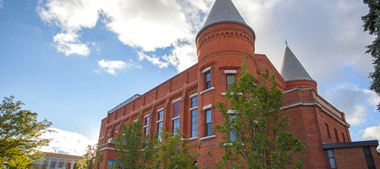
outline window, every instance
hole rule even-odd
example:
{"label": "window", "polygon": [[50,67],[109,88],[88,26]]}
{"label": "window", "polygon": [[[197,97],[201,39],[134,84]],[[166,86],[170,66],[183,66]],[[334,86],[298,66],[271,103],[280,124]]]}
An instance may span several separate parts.
{"label": "window", "polygon": [[164,119],[163,118],[163,114],[164,114],[163,110],[162,110],[158,112],[158,121],[162,120],[161,121]]}
{"label": "window", "polygon": [[342,134],[343,142],[346,142],[346,139],[343,132]]}
{"label": "window", "polygon": [[48,167],[48,163],[50,159],[49,158],[45,158],[42,165],[43,168],[47,168]]}
{"label": "window", "polygon": [[333,150],[331,149],[327,150],[326,149],[327,153],[328,159],[330,166],[331,169],[336,169],[337,167],[336,166]]}
{"label": "window", "polygon": [[162,138],[162,134],[163,120],[163,116],[164,112],[165,111],[162,110],[158,111],[158,115],[157,126],[158,139],[161,140]]}
{"label": "window", "polygon": [[367,164],[369,169],[375,169],[375,167],[373,159],[371,153],[370,149],[367,145],[367,147],[363,147],[364,154],[366,159]]}
{"label": "window", "polygon": [[180,116],[180,100],[173,102],[173,118],[176,117]]}
{"label": "window", "polygon": [[226,83],[227,89],[228,91],[233,83],[234,83],[235,79],[235,74],[227,74],[226,77]]}
{"label": "window", "polygon": [[150,117],[149,116],[145,116],[144,127],[144,135],[148,135],[149,133],[149,123]]}
{"label": "window", "polygon": [[198,103],[198,101],[197,96],[195,96],[191,98],[191,104],[192,106],[191,105],[192,108],[197,107]]}
{"label": "window", "polygon": [[207,136],[211,136],[212,134],[211,119],[211,110],[209,109],[210,110],[206,110],[206,123],[205,127],[206,125],[205,135]]}
{"label": "window", "polygon": [[158,128],[157,126],[158,139],[161,140],[162,138],[162,132],[163,122],[161,121],[162,122],[158,122],[157,124]]}
{"label": "window", "polygon": [[178,131],[176,130],[180,128],[180,119],[178,118],[174,120],[173,121],[173,134],[175,135],[179,134],[175,131]]}
{"label": "window", "polygon": [[191,130],[192,128],[191,134],[192,132],[191,137],[197,137],[197,123],[198,113],[197,109],[195,109],[191,111],[192,119],[192,124],[191,128],[192,126]]}
{"label": "window", "polygon": [[206,85],[205,83],[205,89],[207,89],[211,88],[211,75],[210,71],[209,71],[205,73],[205,81]]}
{"label": "window", "polygon": [[64,160],[62,159],[60,159],[58,165],[58,169],[65,169],[63,168],[64,164]]}
{"label": "window", "polygon": [[107,169],[115,169],[117,166],[118,165],[116,160],[110,159],[107,161]]}
{"label": "window", "polygon": [[53,158],[52,160],[51,158],[51,162],[50,165],[51,163],[50,168],[55,168],[55,166],[57,162],[57,160]]}
{"label": "window", "polygon": [[172,118],[173,122],[173,134],[175,135],[179,133],[176,132],[177,128],[180,128],[180,103],[181,103],[179,99],[178,101],[174,101],[173,104],[173,120]]}
{"label": "window", "polygon": [[329,125],[327,124],[325,124],[326,129],[327,133],[329,139],[331,139],[331,135],[329,129]]}
{"label": "window", "polygon": [[191,98],[191,106],[192,104],[191,113],[191,137],[197,137],[197,128],[198,122],[197,124],[198,114],[198,109],[197,111],[198,101],[197,96],[195,96]]}
{"label": "window", "polygon": [[149,116],[146,116],[145,119],[145,125],[149,125]]}
{"label": "window", "polygon": [[336,128],[334,128],[335,135],[336,137],[336,141],[339,142],[341,142],[339,140],[338,133]]}
{"label": "window", "polygon": [[[229,134],[229,138],[231,142],[233,142],[237,139],[236,134],[234,129],[231,129],[230,133]],[[229,115],[229,120],[231,121],[236,118],[236,116],[232,114]]]}

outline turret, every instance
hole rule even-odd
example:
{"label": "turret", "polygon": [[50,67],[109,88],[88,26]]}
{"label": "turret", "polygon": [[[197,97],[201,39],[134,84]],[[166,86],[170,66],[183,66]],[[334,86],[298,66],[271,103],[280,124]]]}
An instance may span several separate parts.
{"label": "turret", "polygon": [[[244,55],[249,56],[254,56],[254,51],[255,35],[253,29],[247,25],[242,17],[234,5],[230,0],[216,0],[206,21],[203,27],[197,35],[196,40],[198,58],[198,62],[202,67],[202,63],[213,60],[210,58],[219,57],[239,57],[236,60],[240,61],[240,57]],[[221,56],[220,53],[224,53]]]}
{"label": "turret", "polygon": [[286,46],[284,57],[281,70],[281,74],[283,78],[286,82],[287,87],[285,88],[288,90],[296,88],[311,88],[315,90],[316,93],[317,91],[317,85],[316,81],[312,79],[303,66],[288,46]]}

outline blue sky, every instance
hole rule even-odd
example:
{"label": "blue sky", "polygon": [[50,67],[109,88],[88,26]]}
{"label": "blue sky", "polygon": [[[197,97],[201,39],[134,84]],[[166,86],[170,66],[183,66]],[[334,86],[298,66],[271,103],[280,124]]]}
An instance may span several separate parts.
{"label": "blue sky", "polygon": [[[39,118],[51,120],[60,133],[69,137],[77,137],[84,142],[96,142],[99,132],[100,122],[109,110],[134,94],[142,94],[197,62],[194,39],[197,32],[202,26],[214,0],[163,0],[159,1],[145,0],[29,0],[20,1],[8,0],[0,0],[0,97],[13,95],[26,104],[25,108],[39,113]],[[234,3],[247,23],[256,31],[256,52],[266,54],[279,71],[285,48],[284,40],[287,39],[290,47],[309,73],[318,83],[319,94],[346,114],[346,118],[351,125],[350,131],[353,140],[380,139],[380,113],[374,109],[380,98],[367,89],[370,84],[369,72],[373,70],[370,56],[365,54],[365,46],[374,39],[362,30],[360,17],[368,12],[367,7],[359,0],[350,1],[338,0],[272,0],[268,1],[256,0],[233,0]]]}

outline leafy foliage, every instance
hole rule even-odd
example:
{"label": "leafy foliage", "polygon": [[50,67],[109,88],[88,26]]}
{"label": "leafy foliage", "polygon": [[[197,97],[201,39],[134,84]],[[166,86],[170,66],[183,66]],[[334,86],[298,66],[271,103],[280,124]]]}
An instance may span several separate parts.
{"label": "leafy foliage", "polygon": [[157,159],[157,150],[154,146],[155,139],[151,139],[147,136],[143,137],[143,127],[140,116],[136,122],[132,122],[128,124],[124,124],[122,128],[121,133],[116,137],[115,141],[115,145],[117,160],[117,165],[122,168],[132,168],[136,169],[147,168],[156,168],[155,159]]}
{"label": "leafy foliage", "polygon": [[193,145],[188,143],[188,139],[183,138],[183,134],[178,134],[174,135],[170,133],[166,132],[162,132],[162,138],[165,140],[161,142],[157,139],[157,135],[152,136],[152,137],[148,135],[144,136],[142,130],[143,132],[143,127],[139,117],[137,121],[127,124],[129,125],[124,124],[120,134],[117,137],[115,141],[115,145],[117,153],[117,167],[125,168],[144,169],[162,168],[166,169],[179,168],[189,169],[193,168],[197,168],[197,166],[194,166],[194,159],[199,155],[188,152]]}
{"label": "leafy foliage", "polygon": [[283,114],[281,110],[282,100],[282,92],[277,88],[278,86],[273,75],[269,77],[265,74],[261,74],[260,84],[256,84],[256,80],[251,72],[246,69],[245,58],[243,62],[238,85],[232,84],[225,96],[225,102],[217,102],[217,107],[224,117],[225,123],[216,126],[218,132],[223,133],[223,141],[219,143],[220,147],[225,150],[225,154],[218,163],[218,168],[255,168],[262,169],[295,167],[293,168],[302,168],[303,160],[303,154],[306,144],[300,141],[289,132],[290,126],[289,122],[289,117]]}
{"label": "leafy foliage", "polygon": [[86,152],[82,157],[82,158],[78,163],[76,168],[79,169],[94,169],[99,168],[100,164],[103,160],[103,155],[104,154],[100,153],[99,148],[97,148],[97,145],[88,145]]}
{"label": "leafy foliage", "polygon": [[[378,0],[363,0],[364,3],[368,5],[369,9],[369,13],[365,16],[362,17],[362,21],[364,22],[363,28],[364,26],[364,31],[369,31],[369,35],[370,34],[375,36],[375,40],[371,44],[367,46],[367,50],[368,49],[366,53],[370,53],[373,58],[374,70],[375,68],[374,72],[370,73],[370,77],[372,78],[372,83],[370,87],[370,89],[374,91],[379,95],[380,95],[380,1]],[[380,112],[380,102],[378,105],[378,109]]]}
{"label": "leafy foliage", "polygon": [[13,168],[27,168],[33,161],[38,159],[42,159],[43,154],[37,151],[37,147],[44,146],[48,145],[49,141],[50,140],[38,138],[44,133],[49,132],[48,128],[51,126],[51,122],[44,120],[39,122],[37,119],[37,113],[34,113],[29,110],[22,110],[22,105],[25,105],[20,101],[13,101],[14,97],[15,96],[5,97],[0,106],[0,168],[12,167]]}
{"label": "leafy foliage", "polygon": [[195,169],[199,167],[199,166],[194,165],[194,160],[200,154],[196,153],[193,153],[189,152],[191,147],[192,147],[196,144],[189,144],[188,142],[188,138],[183,138],[183,134],[181,134],[177,131],[178,134],[174,135],[171,133],[167,132],[163,132],[163,138],[166,138],[165,141],[161,142],[157,145],[158,151],[160,155],[157,161],[156,162],[164,169],[171,169],[175,168],[188,169]]}

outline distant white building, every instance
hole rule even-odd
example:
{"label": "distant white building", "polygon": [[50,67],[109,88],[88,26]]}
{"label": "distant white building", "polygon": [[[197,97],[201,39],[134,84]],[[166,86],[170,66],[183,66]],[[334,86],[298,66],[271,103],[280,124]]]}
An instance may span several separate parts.
{"label": "distant white building", "polygon": [[31,169],[74,169],[77,164],[80,159],[81,161],[82,156],[72,155],[55,153],[45,152],[44,160],[38,160],[34,161],[32,166]]}

